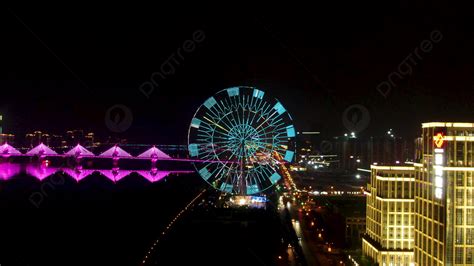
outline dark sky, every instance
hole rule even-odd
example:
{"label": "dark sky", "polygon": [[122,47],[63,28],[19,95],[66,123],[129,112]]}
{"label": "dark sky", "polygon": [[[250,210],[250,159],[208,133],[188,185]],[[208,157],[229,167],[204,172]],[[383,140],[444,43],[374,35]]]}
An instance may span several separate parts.
{"label": "dark sky", "polygon": [[[362,104],[369,110],[371,119],[368,127],[361,135],[378,135],[392,127],[398,135],[413,137],[419,134],[420,122],[436,120],[459,120],[474,121],[473,98],[473,9],[465,7],[423,6],[411,2],[389,6],[348,6],[341,3],[332,7],[315,4],[295,8],[282,6],[276,11],[227,7],[219,12],[214,7],[160,8],[88,9],[69,8],[62,11],[12,8],[1,10],[2,39],[1,43],[0,112],[4,114],[5,131],[20,134],[37,129],[58,132],[73,128],[84,128],[105,135],[110,133],[104,121],[106,110],[116,104],[124,104],[133,112],[132,126],[121,134],[133,140],[160,143],[184,142],[193,113],[205,99],[222,89],[237,85],[257,86],[281,100],[293,116],[298,130],[318,130],[327,136],[346,132],[341,119],[344,109],[353,104]],[[162,64],[191,38],[196,30],[204,31],[205,37],[192,52],[184,53],[173,73],[166,76],[148,99],[139,90],[140,85],[150,80],[152,73],[159,71]],[[420,50],[423,40],[429,40],[433,31],[441,31],[442,39],[410,65],[412,72],[397,80],[386,98],[375,89],[416,49]]]}

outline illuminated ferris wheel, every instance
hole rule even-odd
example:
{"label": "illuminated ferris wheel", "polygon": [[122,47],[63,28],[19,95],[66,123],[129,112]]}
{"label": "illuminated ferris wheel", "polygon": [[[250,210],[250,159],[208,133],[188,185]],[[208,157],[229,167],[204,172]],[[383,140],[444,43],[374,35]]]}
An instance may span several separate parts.
{"label": "illuminated ferris wheel", "polygon": [[195,114],[190,126],[188,136],[188,147],[190,156],[195,160],[194,165],[201,177],[213,187],[227,193],[242,195],[250,195],[264,191],[276,183],[282,177],[278,172],[280,163],[293,161],[295,154],[295,131],[290,114],[278,100],[266,96],[263,91],[253,87],[240,86],[222,90],[206,100],[199,108]]}

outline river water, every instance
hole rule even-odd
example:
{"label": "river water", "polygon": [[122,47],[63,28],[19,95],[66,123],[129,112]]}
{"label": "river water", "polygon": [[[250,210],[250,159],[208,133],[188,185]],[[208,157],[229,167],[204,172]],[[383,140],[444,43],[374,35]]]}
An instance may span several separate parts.
{"label": "river water", "polygon": [[0,265],[139,265],[149,247],[169,222],[206,185],[196,174],[172,174],[158,178],[156,182],[151,182],[137,173],[131,173],[115,182],[108,176],[95,171],[79,181],[68,175],[64,169],[52,174],[42,166],[37,166],[37,172],[31,169],[27,171],[27,164],[11,165],[0,164]]}

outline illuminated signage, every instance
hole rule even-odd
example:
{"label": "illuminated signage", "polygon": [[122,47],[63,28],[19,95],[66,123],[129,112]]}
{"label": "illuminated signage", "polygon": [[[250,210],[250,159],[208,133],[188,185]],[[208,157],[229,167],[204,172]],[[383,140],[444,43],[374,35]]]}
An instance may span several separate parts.
{"label": "illuminated signage", "polygon": [[441,199],[443,196],[443,188],[444,182],[443,175],[443,171],[442,167],[444,166],[444,149],[442,148],[444,143],[444,138],[442,133],[437,133],[433,138],[433,142],[436,148],[434,150],[434,194],[436,198]]}
{"label": "illuminated signage", "polygon": [[442,148],[442,147],[444,143],[444,138],[442,133],[438,133],[437,135],[433,137],[433,141],[436,147],[438,148]]}

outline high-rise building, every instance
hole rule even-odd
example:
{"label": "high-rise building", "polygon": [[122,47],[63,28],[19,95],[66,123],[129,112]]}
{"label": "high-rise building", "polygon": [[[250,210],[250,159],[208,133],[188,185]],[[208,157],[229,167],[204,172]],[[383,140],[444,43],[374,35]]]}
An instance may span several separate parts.
{"label": "high-rise building", "polygon": [[11,134],[0,134],[0,145],[3,145],[4,143],[8,143],[12,145],[14,144],[15,135]]}
{"label": "high-rise building", "polygon": [[366,138],[360,138],[350,134],[346,134],[342,137],[335,137],[333,146],[334,148],[334,153],[338,155],[339,163],[339,167],[348,170],[355,170],[358,168],[365,168],[374,163],[378,165],[401,165],[408,160],[408,161],[412,161],[414,156],[414,144],[411,140],[409,143],[406,139],[389,134],[383,136]]}
{"label": "high-rise building", "polygon": [[94,138],[95,136],[93,132],[90,132],[85,136],[85,140],[84,145],[87,146],[93,146],[94,144]]}
{"label": "high-rise building", "polygon": [[415,199],[415,248],[414,252],[416,265],[474,265],[474,123],[459,123],[438,122],[422,124],[422,152],[421,158],[415,165],[416,170]]}
{"label": "high-rise building", "polygon": [[74,130],[70,130],[66,132],[66,141],[68,146],[74,146],[81,143],[84,144],[85,139],[84,132],[82,129],[76,129]]}
{"label": "high-rise building", "polygon": [[415,154],[414,158],[414,162],[420,162],[422,158],[423,154],[422,155],[423,147],[423,141],[422,137],[419,137],[415,139],[414,144],[414,154]]}
{"label": "high-rise building", "polygon": [[403,138],[390,135],[391,136],[376,137],[372,137],[367,141],[368,149],[368,154],[367,156],[369,164],[376,163],[379,165],[391,165],[402,164],[408,160],[412,160],[414,155],[413,152],[413,146],[412,142],[408,142]]}
{"label": "high-rise building", "polygon": [[50,137],[50,144],[49,142],[50,147],[59,148],[63,146],[63,136],[58,134],[52,134]]}
{"label": "high-rise building", "polygon": [[51,141],[51,138],[49,134],[41,131],[34,131],[33,133],[29,133],[25,135],[25,144],[28,146],[33,147],[39,145],[40,143],[44,143],[45,145],[49,146]]}
{"label": "high-rise building", "polygon": [[[372,166],[372,175],[367,194],[367,221],[366,234],[363,240],[363,252],[381,265],[401,265],[400,257],[406,250],[405,259],[412,248],[413,265],[428,265],[439,266],[474,265],[474,123],[433,122],[422,124],[422,136],[415,141],[416,150],[414,167],[406,167]],[[406,189],[414,188],[407,193]],[[413,233],[413,240],[409,239]],[[408,261],[404,260],[403,265]]]}
{"label": "high-rise building", "polygon": [[350,170],[355,170],[363,165],[368,162],[366,155],[367,155],[367,147],[362,140],[353,136],[347,134],[342,137],[334,137],[334,152],[338,155],[339,163],[339,168]]}
{"label": "high-rise building", "polygon": [[366,222],[366,233],[362,240],[362,248],[363,254],[369,257],[379,265],[412,265],[414,260],[413,252],[414,244],[414,194],[415,174],[414,167],[410,166],[378,166],[372,165],[370,182],[365,193],[367,197]]}
{"label": "high-rise building", "polygon": [[3,143],[8,143],[13,144],[15,136],[12,134],[7,134],[3,133],[3,117],[0,113],[0,145],[5,144]]}

